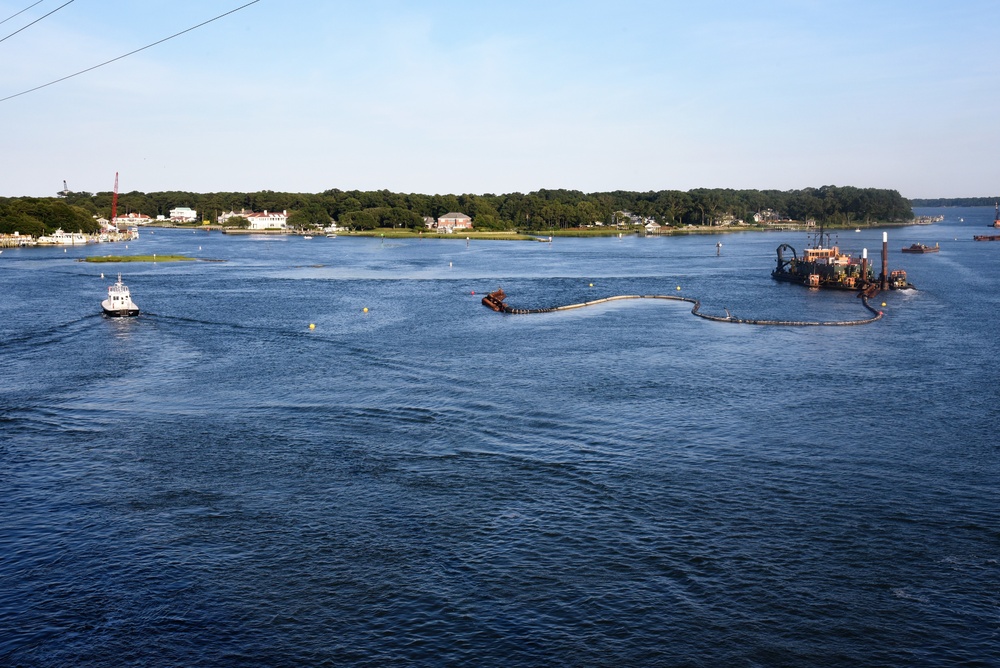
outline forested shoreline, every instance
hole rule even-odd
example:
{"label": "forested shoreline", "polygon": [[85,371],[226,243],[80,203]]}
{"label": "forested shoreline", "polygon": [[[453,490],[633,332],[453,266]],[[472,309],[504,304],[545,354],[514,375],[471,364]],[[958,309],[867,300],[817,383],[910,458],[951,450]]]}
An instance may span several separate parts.
{"label": "forested shoreline", "polygon": [[[530,193],[435,195],[333,189],[314,194],[262,191],[249,193],[131,192],[118,194],[118,215],[133,212],[155,217],[168,215],[171,208],[188,207],[197,210],[204,222],[215,222],[220,214],[231,211],[288,211],[290,226],[302,228],[328,224],[331,219],[356,230],[386,227],[422,228],[425,216],[435,218],[452,211],[468,213],[479,230],[552,230],[620,222],[623,214],[642,220],[652,220],[669,227],[726,225],[740,222],[753,223],[754,214],[765,212],[772,218],[846,225],[907,221],[913,218],[911,203],[894,190],[850,187],[825,186],[792,191],[715,189],[671,190],[641,192],[619,191],[586,194],[575,190],[539,190]],[[112,193],[69,192],[54,198],[0,198],[0,233],[42,234],[59,227],[71,231],[96,232],[96,216],[110,218]]]}
{"label": "forested shoreline", "polygon": [[912,206],[921,207],[961,207],[984,206],[993,206],[1000,200],[1000,196],[992,197],[943,198],[923,198],[911,200]]}

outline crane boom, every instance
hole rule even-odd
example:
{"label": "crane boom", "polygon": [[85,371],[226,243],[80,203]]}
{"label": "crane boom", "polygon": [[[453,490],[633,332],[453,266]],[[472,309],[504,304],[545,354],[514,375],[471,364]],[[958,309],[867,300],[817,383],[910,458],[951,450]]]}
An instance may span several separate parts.
{"label": "crane boom", "polygon": [[114,186],[112,203],[111,220],[111,225],[117,225],[116,219],[117,217],[118,184],[118,172],[116,172]]}

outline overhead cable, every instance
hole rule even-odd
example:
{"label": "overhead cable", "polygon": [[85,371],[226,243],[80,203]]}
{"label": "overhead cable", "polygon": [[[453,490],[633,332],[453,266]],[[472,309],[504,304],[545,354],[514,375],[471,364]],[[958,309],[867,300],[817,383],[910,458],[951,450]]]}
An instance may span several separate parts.
{"label": "overhead cable", "polygon": [[1,42],[6,40],[47,17],[76,0],[67,0],[69,1],[19,29],[3,38],[0,41]]}
{"label": "overhead cable", "polygon": [[8,21],[12,19],[31,8],[42,2],[44,0],[38,0],[26,8],[19,11],[7,18],[0,21],[0,24],[6,23]]}
{"label": "overhead cable", "polygon": [[1,98],[0,103],[41,89],[94,70],[145,50],[232,14],[259,2],[261,0],[254,0],[234,9],[179,32],[137,49],[85,69],[24,91]]}

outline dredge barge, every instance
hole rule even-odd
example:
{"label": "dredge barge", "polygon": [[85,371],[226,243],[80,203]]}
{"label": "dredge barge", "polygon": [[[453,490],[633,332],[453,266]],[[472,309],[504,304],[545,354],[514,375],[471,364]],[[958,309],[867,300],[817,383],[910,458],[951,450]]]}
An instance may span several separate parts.
{"label": "dredge barge", "polygon": [[813,288],[835,289],[861,291],[870,297],[880,290],[912,288],[904,270],[889,271],[887,267],[887,233],[883,233],[882,272],[876,277],[874,265],[868,261],[867,249],[863,249],[860,260],[841,252],[838,246],[823,247],[822,240],[824,235],[821,229],[818,244],[805,250],[801,259],[793,247],[788,244],[781,244],[777,249],[777,264],[771,275],[776,280],[794,283]]}

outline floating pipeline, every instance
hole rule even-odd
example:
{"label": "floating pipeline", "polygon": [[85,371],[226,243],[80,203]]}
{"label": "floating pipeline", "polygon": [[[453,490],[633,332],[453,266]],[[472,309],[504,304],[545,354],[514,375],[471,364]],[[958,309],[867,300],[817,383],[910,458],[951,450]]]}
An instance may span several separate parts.
{"label": "floating pipeline", "polygon": [[778,326],[852,326],[868,324],[878,321],[883,317],[883,313],[870,305],[866,295],[860,295],[864,307],[874,315],[870,318],[844,321],[799,321],[748,319],[732,317],[727,308],[725,317],[700,313],[700,299],[670,295],[619,295],[581,303],[540,309],[521,309],[512,307],[504,302],[506,295],[501,288],[483,297],[482,303],[494,311],[518,315],[564,311],[626,299],[658,299],[685,302],[693,304],[691,313],[697,317],[716,322],[751,325]]}

